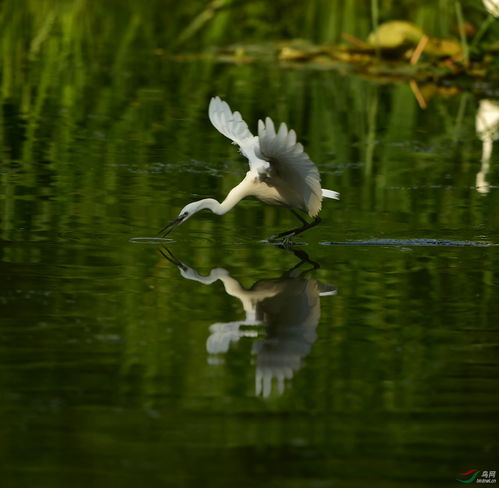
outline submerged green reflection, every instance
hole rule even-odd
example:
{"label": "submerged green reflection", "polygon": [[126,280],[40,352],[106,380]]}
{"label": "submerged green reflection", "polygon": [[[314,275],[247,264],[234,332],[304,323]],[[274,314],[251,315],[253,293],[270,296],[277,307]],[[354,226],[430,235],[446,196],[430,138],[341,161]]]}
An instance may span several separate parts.
{"label": "submerged green reflection", "polygon": [[[187,254],[200,273],[180,262],[174,267],[151,246],[123,243],[117,247],[105,240],[97,246],[85,241],[87,262],[76,262],[81,242],[31,246],[30,253],[45,252],[45,260],[6,269],[15,280],[0,290],[4,302],[15,314],[2,320],[0,386],[2,393],[2,466],[4,481],[9,485],[65,486],[69,483],[134,486],[142,476],[157,485],[209,483],[273,486],[311,485],[316,482],[384,486],[444,483],[468,463],[490,465],[495,462],[497,383],[496,343],[498,309],[495,298],[497,253],[492,247],[376,247],[308,245],[307,250],[322,266],[301,262],[293,254],[271,246],[218,245],[218,258],[204,241],[193,241],[188,249],[175,245],[174,252]],[[283,391],[255,390],[255,376],[261,359],[289,358],[287,346],[301,362]],[[250,313],[265,313],[255,338],[240,333],[227,349],[215,335],[244,311],[242,296]],[[338,295],[322,298],[318,318],[319,283],[336,283]],[[300,318],[297,309],[307,316],[305,329],[284,327]],[[253,326],[241,326],[245,318],[235,324],[240,332],[254,331]],[[291,290],[296,302],[279,301]],[[215,362],[206,346],[218,348]],[[269,286],[284,294],[268,297]],[[198,283],[220,277],[208,287]],[[282,305],[285,315],[271,316]],[[177,267],[188,279],[180,278]]]}

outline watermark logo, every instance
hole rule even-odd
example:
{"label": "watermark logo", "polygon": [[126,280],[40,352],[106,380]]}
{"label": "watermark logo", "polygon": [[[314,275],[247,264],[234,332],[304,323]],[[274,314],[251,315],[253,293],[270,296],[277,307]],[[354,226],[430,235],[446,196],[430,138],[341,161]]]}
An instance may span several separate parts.
{"label": "watermark logo", "polygon": [[496,483],[496,471],[480,470],[472,469],[458,475],[460,477],[455,479],[462,483],[468,484],[475,483],[487,483],[489,484]]}

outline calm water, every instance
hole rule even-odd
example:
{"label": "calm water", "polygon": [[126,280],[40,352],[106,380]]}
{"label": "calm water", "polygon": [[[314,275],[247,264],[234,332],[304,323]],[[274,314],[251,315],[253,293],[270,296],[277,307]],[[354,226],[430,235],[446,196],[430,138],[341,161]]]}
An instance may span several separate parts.
{"label": "calm water", "polygon": [[[78,80],[50,80],[51,86],[67,83],[67,92],[50,89],[27,105],[23,93],[2,99],[1,164],[0,406],[2,486],[24,487],[111,486],[194,486],[345,487],[456,486],[458,474],[470,469],[499,470],[499,143],[494,147],[499,117],[495,100],[484,102],[470,93],[428,93],[429,108],[422,112],[407,85],[386,85],[334,73],[286,71],[266,65],[237,66],[205,63],[172,63],[158,56],[134,61],[110,78],[103,67],[82,82],[81,99],[73,93]],[[223,218],[203,212],[180,227],[165,247],[154,240],[158,232],[187,202],[209,196],[221,199],[244,175],[247,165],[232,145],[210,125],[206,111],[210,95],[220,94],[255,127],[257,118],[268,114],[293,126],[321,171],[324,187],[341,191],[342,200],[324,202],[323,223],[297,239],[299,246],[286,250],[267,244],[264,238],[295,225],[293,215],[248,199]]]}

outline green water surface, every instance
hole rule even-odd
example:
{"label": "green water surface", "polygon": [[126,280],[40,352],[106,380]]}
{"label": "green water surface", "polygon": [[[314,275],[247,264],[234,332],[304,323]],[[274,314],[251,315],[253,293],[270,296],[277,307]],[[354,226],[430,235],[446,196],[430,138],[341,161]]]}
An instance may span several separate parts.
{"label": "green water surface", "polygon": [[[30,488],[171,486],[264,487],[383,487],[456,486],[458,474],[472,469],[499,470],[499,149],[493,125],[486,136],[476,128],[483,100],[471,92],[429,96],[429,109],[421,110],[408,84],[384,84],[341,73],[283,69],[273,64],[232,64],[174,59],[140,45],[118,46],[114,64],[97,49],[91,64],[78,49],[50,57],[50,43],[27,71],[4,62],[0,117],[0,458],[1,486]],[[283,250],[264,239],[295,225],[295,217],[285,210],[246,199],[223,218],[204,211],[178,228],[169,241],[159,242],[156,235],[189,201],[212,196],[220,201],[248,170],[246,160],[208,121],[207,106],[213,94],[225,98],[255,129],[257,119],[268,115],[293,127],[321,172],[323,187],[340,191],[341,201],[324,201],[321,224],[295,240],[297,245]]]}

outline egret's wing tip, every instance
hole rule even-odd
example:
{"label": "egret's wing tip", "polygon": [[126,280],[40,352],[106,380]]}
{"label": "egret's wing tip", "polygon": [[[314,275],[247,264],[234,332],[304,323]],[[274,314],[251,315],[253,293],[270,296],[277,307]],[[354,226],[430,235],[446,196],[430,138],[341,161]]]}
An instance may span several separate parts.
{"label": "egret's wing tip", "polygon": [[211,98],[209,105],[208,114],[210,120],[216,129],[241,147],[242,143],[253,136],[244,120],[238,111],[232,111],[228,103],[223,100],[218,96],[215,96]]}

